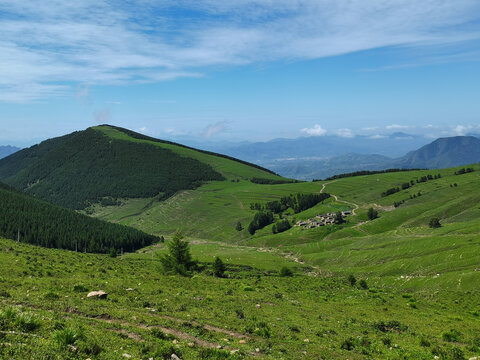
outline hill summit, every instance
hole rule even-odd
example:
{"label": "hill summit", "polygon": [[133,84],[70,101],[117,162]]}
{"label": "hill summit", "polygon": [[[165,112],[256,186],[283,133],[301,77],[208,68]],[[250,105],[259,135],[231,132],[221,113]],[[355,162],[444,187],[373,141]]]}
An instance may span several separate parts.
{"label": "hill summit", "polygon": [[0,180],[20,190],[65,207],[75,209],[83,209],[95,202],[113,203],[119,198],[150,198],[165,199],[180,190],[193,189],[207,181],[222,181],[232,177],[279,177],[265,169],[216,154],[203,152],[177,144],[152,138],[124,129],[107,125],[102,125],[48,140],[0,160]]}
{"label": "hill summit", "polygon": [[480,157],[480,139],[472,136],[456,136],[454,137],[440,138],[422,147],[415,151],[410,152],[400,159],[396,160],[398,165],[405,168],[443,168],[471,164],[479,161]]}

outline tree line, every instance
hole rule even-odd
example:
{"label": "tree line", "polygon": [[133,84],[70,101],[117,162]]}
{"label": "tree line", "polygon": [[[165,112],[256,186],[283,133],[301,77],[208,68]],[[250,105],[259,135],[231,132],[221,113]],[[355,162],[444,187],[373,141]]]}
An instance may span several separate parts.
{"label": "tree line", "polygon": [[128,251],[133,251],[151,244],[160,240],[156,237],[126,226],[106,222],[83,215],[71,210],[62,208],[32,197],[1,184],[0,189],[0,236],[24,242],[49,248],[56,248],[101,253],[108,253],[111,248]]}
{"label": "tree line", "polygon": [[[400,172],[411,171],[424,170],[426,169],[415,168],[407,169],[391,168],[391,169],[372,171],[363,170],[347,173],[339,174],[326,178],[325,181],[339,179],[343,178],[360,176],[367,175],[381,174],[388,173]],[[312,182],[324,181],[325,180],[319,179],[313,179]]]}
{"label": "tree line", "polygon": [[410,182],[405,182],[401,184],[401,187],[393,187],[386,190],[381,193],[381,196],[384,197],[388,196],[401,191],[401,190],[405,190],[415,185],[416,184],[426,182],[430,180],[433,180],[441,178],[441,174],[439,174],[433,175],[429,174],[413,180],[408,181]]}
{"label": "tree line", "polygon": [[299,180],[289,179],[271,179],[254,177],[249,180],[253,183],[260,184],[267,184],[271,185],[282,184],[294,183],[298,183],[300,182]]}

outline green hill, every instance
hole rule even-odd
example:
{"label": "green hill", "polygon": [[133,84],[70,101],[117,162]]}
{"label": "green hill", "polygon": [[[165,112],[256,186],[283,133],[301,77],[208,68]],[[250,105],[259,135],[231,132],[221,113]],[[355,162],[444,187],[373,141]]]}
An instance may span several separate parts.
{"label": "green hill", "polygon": [[0,161],[0,180],[18,189],[65,207],[76,209],[83,209],[93,203],[116,203],[118,198],[147,198],[166,199],[180,190],[195,189],[203,183],[253,177],[272,179],[282,179],[267,170],[226,157],[211,153],[202,152],[183,146],[146,137],[124,129],[107,126],[100,126],[46,141],[27,149],[22,150]]}
{"label": "green hill", "polygon": [[0,236],[36,245],[47,247],[93,252],[107,252],[112,248],[119,250],[122,248],[126,251],[131,251],[149,245],[159,239],[135,229],[94,219],[70,210],[59,207],[24,194],[0,183]]}

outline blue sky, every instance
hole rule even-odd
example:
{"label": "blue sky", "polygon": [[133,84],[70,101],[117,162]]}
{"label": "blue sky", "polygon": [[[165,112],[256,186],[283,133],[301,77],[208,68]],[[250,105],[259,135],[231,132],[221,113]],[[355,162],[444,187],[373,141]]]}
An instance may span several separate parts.
{"label": "blue sky", "polygon": [[278,137],[367,135],[374,139],[396,131],[420,134],[430,138],[480,132],[480,3],[475,0],[389,0],[316,0],[278,0],[134,1],[87,0],[76,2],[53,0],[46,2],[0,0],[0,144],[29,145],[43,139],[102,123],[111,123],[162,138],[210,141],[266,140]]}

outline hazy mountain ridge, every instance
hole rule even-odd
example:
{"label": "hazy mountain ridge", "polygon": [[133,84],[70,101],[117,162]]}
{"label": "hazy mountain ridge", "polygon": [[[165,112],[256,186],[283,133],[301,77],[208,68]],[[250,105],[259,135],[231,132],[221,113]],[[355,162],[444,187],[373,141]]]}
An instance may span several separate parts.
{"label": "hazy mountain ridge", "polygon": [[0,159],[10,155],[20,150],[21,149],[14,146],[7,145],[5,146],[0,146]]}
{"label": "hazy mountain ridge", "polygon": [[480,139],[472,136],[458,136],[454,137],[440,138],[399,158],[392,158],[381,155],[352,153],[324,159],[302,159],[280,160],[261,163],[283,176],[307,180],[325,178],[336,174],[364,170],[380,170],[390,168],[426,168],[435,169],[472,164],[480,161]]}

